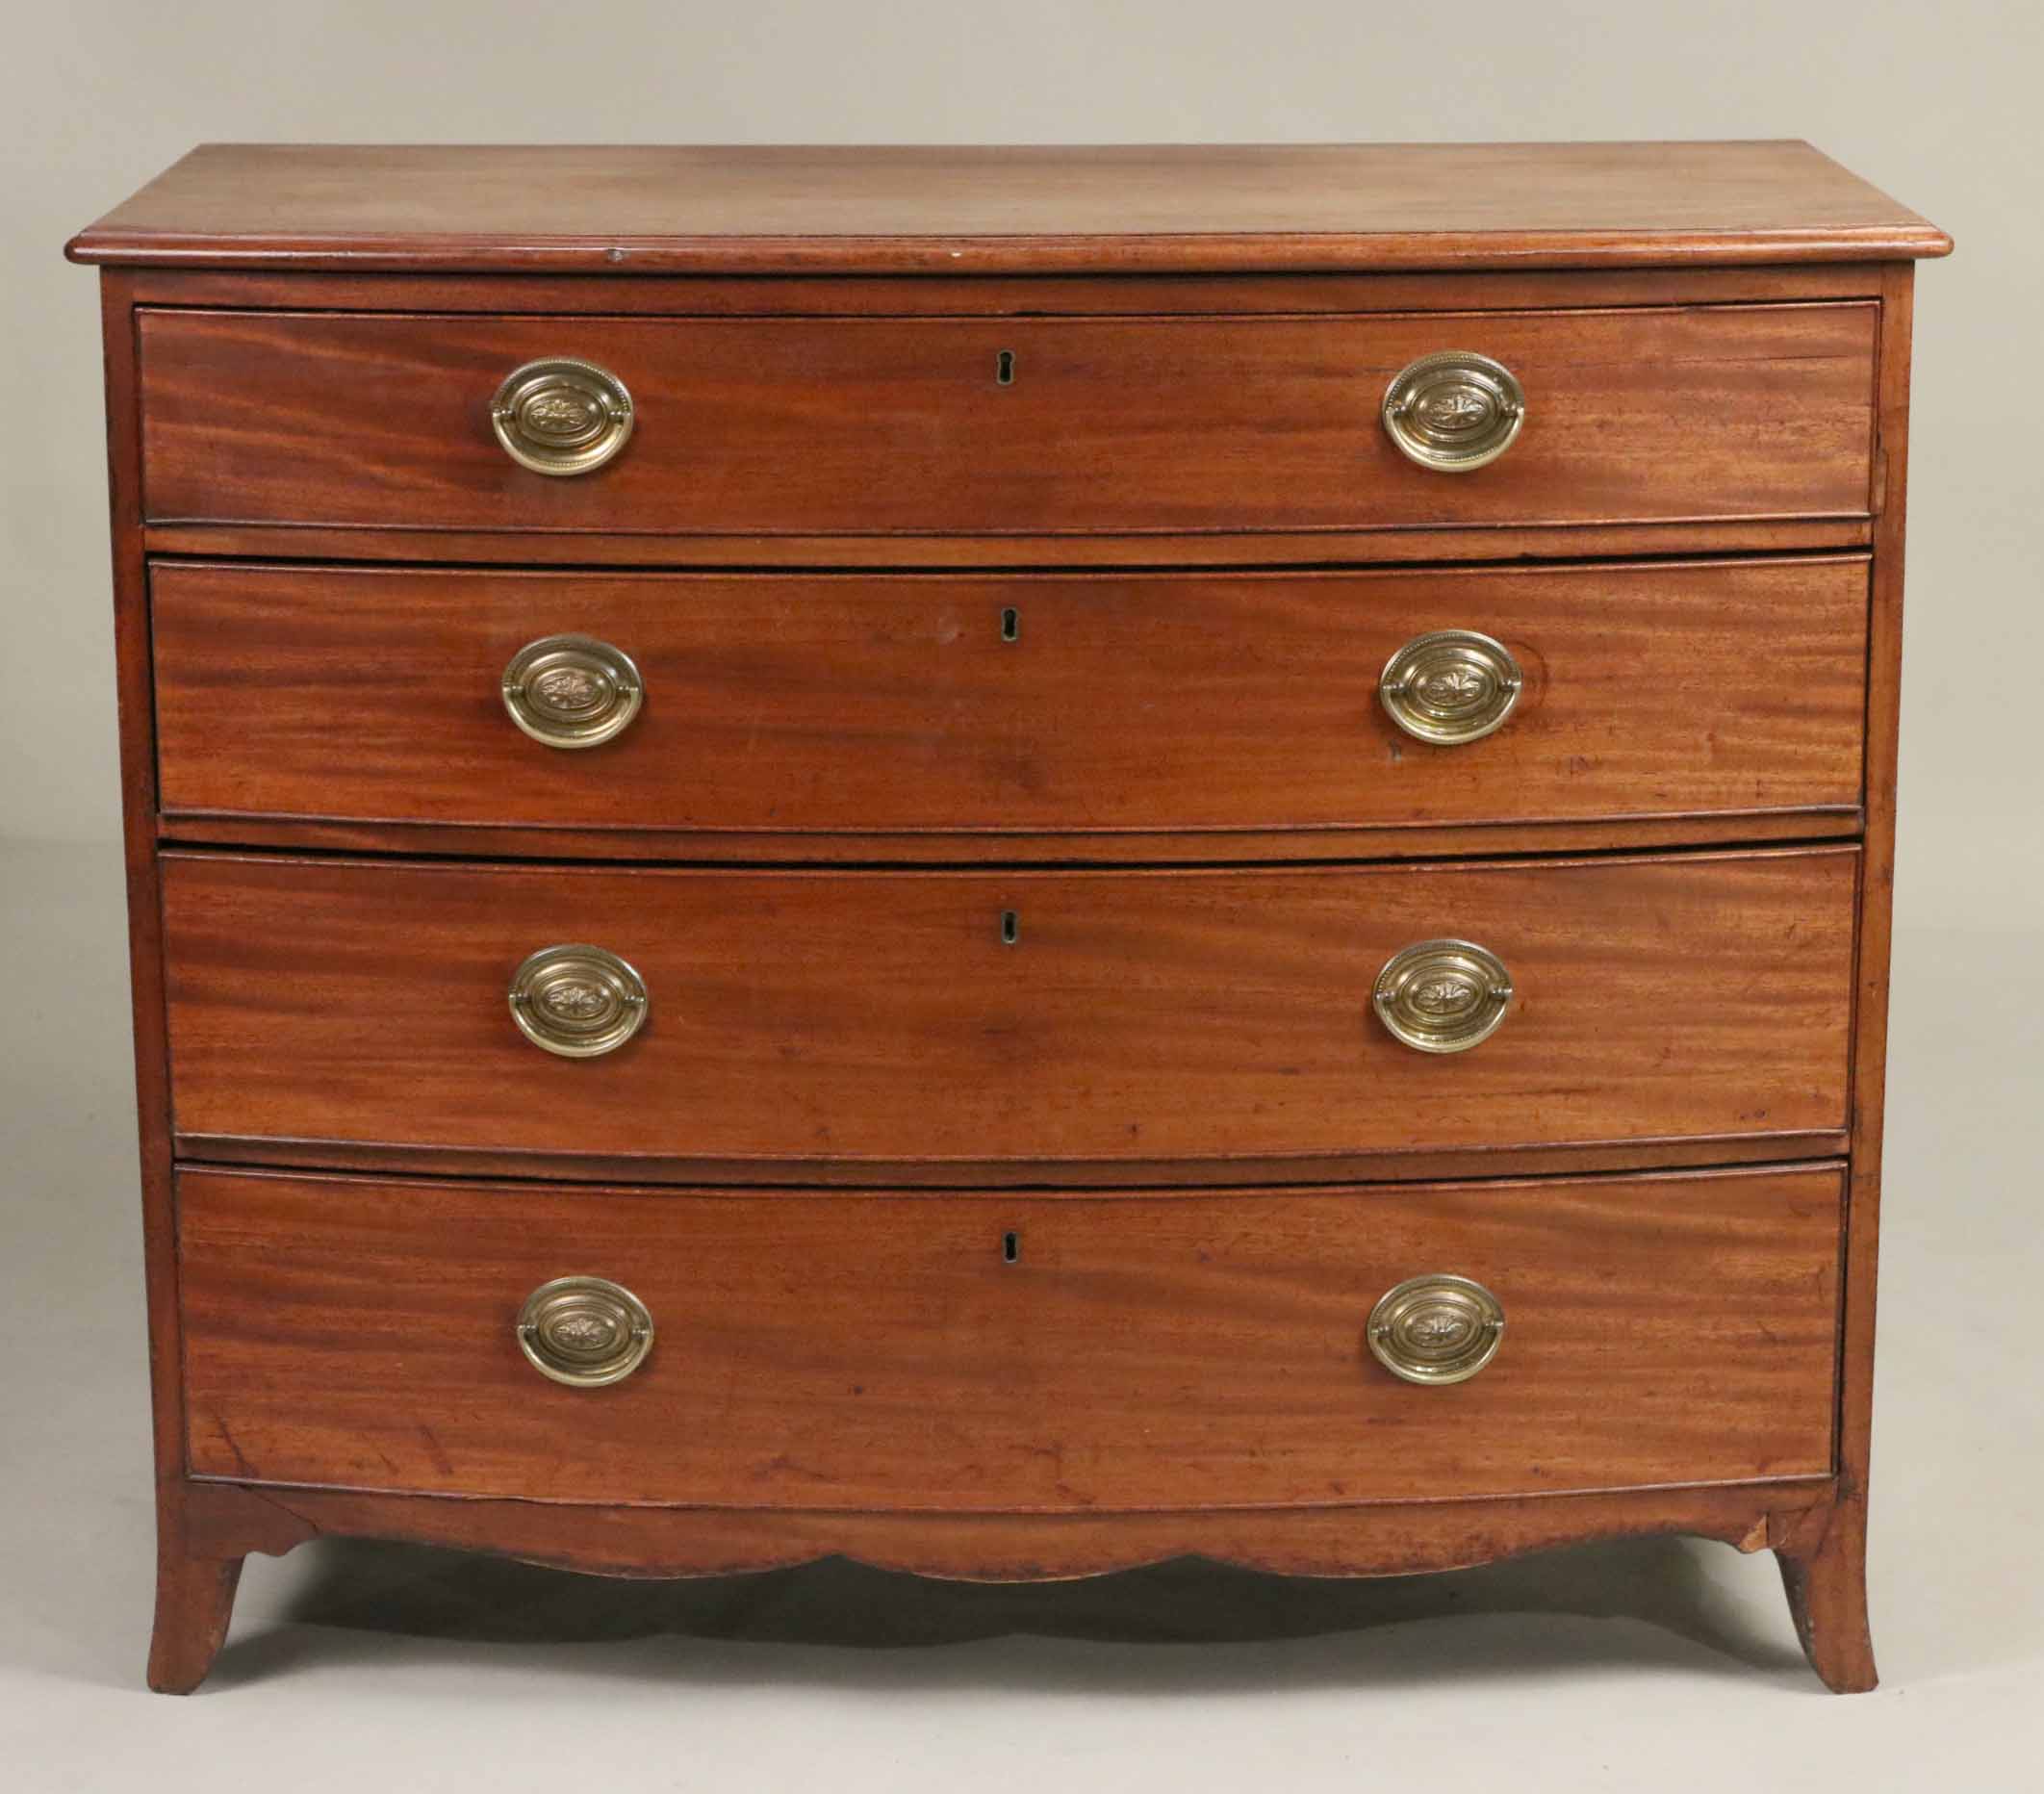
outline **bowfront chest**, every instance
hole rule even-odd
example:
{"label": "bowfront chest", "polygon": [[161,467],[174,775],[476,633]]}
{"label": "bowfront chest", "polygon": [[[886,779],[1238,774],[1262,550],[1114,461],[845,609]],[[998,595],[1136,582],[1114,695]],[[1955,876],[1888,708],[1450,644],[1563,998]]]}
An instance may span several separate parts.
{"label": "bowfront chest", "polygon": [[1864,1578],[1913,263],[1949,240],[1801,143],[1054,150],[200,148],[70,245],[101,271],[161,1556],[151,1685],[190,1690],[222,1643],[242,1559],[330,1532],[431,1541],[619,1575],[730,1573],[837,1553],[940,1576],[1075,1576],[1188,1552],[1310,1575],[1409,1572],[1615,1534],[1684,1530],[1776,1553],[1812,1663],[1839,1690],[1873,1685]]}

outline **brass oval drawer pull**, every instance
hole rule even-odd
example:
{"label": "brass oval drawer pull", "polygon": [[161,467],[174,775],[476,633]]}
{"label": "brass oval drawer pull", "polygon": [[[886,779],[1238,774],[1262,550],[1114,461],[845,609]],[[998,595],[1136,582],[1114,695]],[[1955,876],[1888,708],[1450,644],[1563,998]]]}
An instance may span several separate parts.
{"label": "brass oval drawer pull", "polygon": [[1474,351],[1449,350],[1424,356],[1398,372],[1387,388],[1380,410],[1385,428],[1399,450],[1418,465],[1437,472],[1461,473],[1479,469],[1502,455],[1518,437],[1525,417],[1525,397],[1516,377],[1499,362]]}
{"label": "brass oval drawer pull", "polygon": [[569,1058],[596,1057],[618,1049],[636,1033],[645,1020],[650,1001],[646,985],[635,969],[620,957],[600,947],[576,943],[547,947],[529,956],[514,973],[507,995],[512,1015],[523,1035],[547,1051]]}
{"label": "brass oval drawer pull", "polygon": [[1449,937],[1418,942],[1393,955],[1380,970],[1373,994],[1373,1008],[1386,1029],[1402,1043],[1423,1052],[1448,1054],[1469,1050],[1490,1037],[1502,1022],[1514,993],[1507,966],[1495,954],[1472,942]]}
{"label": "brass oval drawer pull", "polygon": [[591,473],[613,459],[627,443],[634,425],[634,404],[622,379],[597,365],[570,358],[547,358],[526,363],[507,375],[491,400],[491,419],[497,439],[512,459],[529,471],[564,477]]}
{"label": "brass oval drawer pull", "polygon": [[1385,1367],[1401,1379],[1423,1386],[1450,1385],[1472,1378],[1492,1361],[1501,1345],[1505,1323],[1501,1303],[1489,1290],[1469,1279],[1445,1272],[1408,1278],[1386,1293],[1373,1307],[1366,1332],[1370,1351]]}
{"label": "brass oval drawer pull", "polygon": [[506,666],[501,680],[502,701],[515,725],[528,736],[549,747],[565,750],[589,748],[613,739],[630,725],[640,710],[645,688],[636,664],[621,650],[597,638],[576,634],[559,634],[536,639],[518,651]]}
{"label": "brass oval drawer pull", "polygon": [[567,1276],[543,1284],[526,1297],[517,1320],[517,1339],[524,1355],[544,1376],[570,1387],[594,1388],[617,1383],[632,1373],[647,1358],[655,1340],[652,1318],[643,1302],[623,1286],[598,1276]]}
{"label": "brass oval drawer pull", "polygon": [[1501,643],[1477,631],[1451,629],[1421,634],[1392,654],[1380,676],[1380,701],[1391,719],[1408,734],[1434,745],[1453,746],[1480,739],[1501,727],[1516,705],[1523,686],[1523,675],[1513,654]]}

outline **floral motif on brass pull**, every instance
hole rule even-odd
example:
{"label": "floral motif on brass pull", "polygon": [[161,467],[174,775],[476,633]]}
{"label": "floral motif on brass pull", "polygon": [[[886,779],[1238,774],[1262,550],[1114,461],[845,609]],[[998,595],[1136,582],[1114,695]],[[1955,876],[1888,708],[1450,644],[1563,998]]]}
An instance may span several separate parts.
{"label": "floral motif on brass pull", "polygon": [[550,1014],[568,1021],[587,1022],[603,1013],[610,1006],[610,999],[604,990],[592,984],[564,981],[549,987],[536,1000]]}
{"label": "floral motif on brass pull", "polygon": [[586,1353],[608,1349],[615,1345],[618,1335],[616,1326],[606,1320],[585,1315],[574,1315],[557,1322],[550,1330],[550,1337],[556,1343],[577,1352]]}
{"label": "floral motif on brass pull", "polygon": [[587,396],[557,389],[544,391],[525,402],[518,414],[519,423],[528,434],[554,445],[568,445],[586,439],[602,422],[602,412]]}
{"label": "floral motif on brass pull", "polygon": [[1462,978],[1441,978],[1416,986],[1411,992],[1411,1001],[1421,1012],[1437,1019],[1459,1015],[1469,1011],[1484,994],[1472,981]]}
{"label": "floral motif on brass pull", "polygon": [[1421,423],[1434,430],[1466,432],[1493,424],[1499,408],[1490,397],[1465,386],[1453,386],[1433,393],[1416,402],[1413,408]]}
{"label": "floral motif on brass pull", "polygon": [[591,709],[607,694],[607,686],[586,669],[575,667],[562,667],[549,672],[530,681],[528,688],[531,694],[554,709],[566,713]]}

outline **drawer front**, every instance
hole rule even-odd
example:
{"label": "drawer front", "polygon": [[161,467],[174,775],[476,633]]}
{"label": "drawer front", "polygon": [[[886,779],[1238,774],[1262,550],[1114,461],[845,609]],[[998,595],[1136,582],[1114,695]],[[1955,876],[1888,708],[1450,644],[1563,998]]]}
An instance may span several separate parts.
{"label": "drawer front", "polygon": [[[717,1160],[1164,1161],[1832,1130],[1844,1122],[1857,851],[1842,848],[1769,854],[1224,873],[743,873],[164,857],[164,893],[173,1099],[188,1151],[214,1136]],[[1474,942],[1497,955],[1512,990],[1495,1032],[1466,1052],[1415,1051],[1373,1015],[1373,990],[1393,954],[1442,936]],[[621,955],[650,994],[635,1034],[602,1057],[562,1058],[524,1037],[506,993],[526,957],[568,942]],[[1426,1027],[1488,1020],[1500,975],[1434,967],[1405,991]],[[523,1012],[551,1036],[610,1020],[601,972],[582,968]]]}
{"label": "drawer front", "polygon": [[[1386,528],[1471,525],[1864,517],[1869,507],[1876,305],[1861,302],[1428,316],[973,320],[499,318],[144,310],[140,314],[145,514],[150,520],[453,529],[746,534],[916,532],[1045,533]],[[1524,426],[1502,457],[1473,472],[1444,473],[1405,459],[1379,420],[1389,382],[1419,357],[1472,349],[1506,366],[1524,391]],[[560,477],[514,462],[493,430],[492,399],[515,369],[562,356],[600,365],[628,389],[633,426],[620,453],[594,472]]]}
{"label": "drawer front", "polygon": [[[269,568],[160,563],[151,572],[161,801],[166,811],[360,820],[722,831],[1207,831],[1598,818],[1855,806],[1859,800],[1866,646],[1867,562],[1853,558],[1376,574],[1013,577],[674,576]],[[1416,637],[1451,629],[1493,637],[1521,683],[1503,724],[1482,737],[1437,745],[1399,726],[1378,689],[1387,663]],[[584,747],[580,723],[556,717],[551,743],[522,731],[502,692],[526,645],[566,633],[598,638],[634,669],[644,698],[614,738]],[[1481,704],[1457,728],[1491,720]]]}
{"label": "drawer front", "polygon": [[[1830,1469],[1842,1173],[1824,1167],[1764,1173],[1179,1196],[598,1193],[185,1171],[178,1185],[190,1469],[207,1476],[481,1496],[796,1508],[1130,1509],[1465,1497],[1823,1474]],[[1496,1299],[1505,1324],[1494,1358],[1467,1381],[1436,1387],[1403,1382],[1374,1358],[1365,1337],[1375,1303],[1394,1284],[1442,1272],[1474,1280]],[[565,1274],[606,1277],[645,1303],[653,1344],[637,1369],[608,1387],[563,1387],[528,1365],[514,1331],[529,1292]]]}

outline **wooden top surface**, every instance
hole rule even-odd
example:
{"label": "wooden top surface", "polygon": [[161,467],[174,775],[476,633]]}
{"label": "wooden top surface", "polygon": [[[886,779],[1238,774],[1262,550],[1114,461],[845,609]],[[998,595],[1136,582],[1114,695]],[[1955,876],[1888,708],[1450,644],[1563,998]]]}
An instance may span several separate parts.
{"label": "wooden top surface", "polygon": [[727,273],[1258,272],[1740,264],[1885,259],[1946,254],[1951,239],[1801,141],[1654,143],[984,147],[519,147],[213,144],[197,148],[67,245],[75,261],[127,265],[490,272],[530,269]]}

